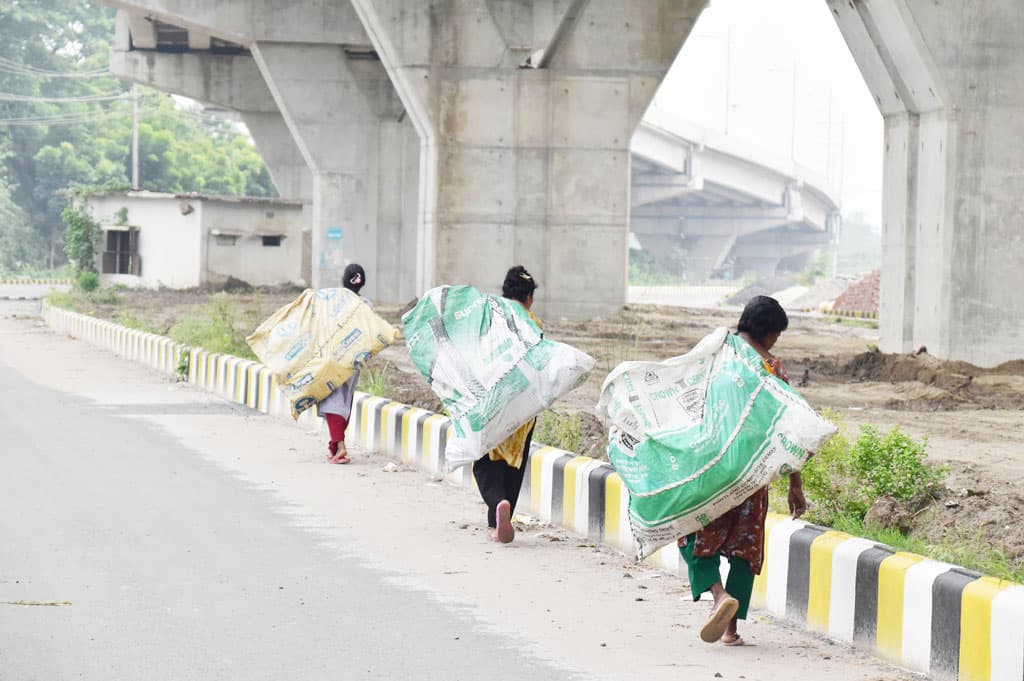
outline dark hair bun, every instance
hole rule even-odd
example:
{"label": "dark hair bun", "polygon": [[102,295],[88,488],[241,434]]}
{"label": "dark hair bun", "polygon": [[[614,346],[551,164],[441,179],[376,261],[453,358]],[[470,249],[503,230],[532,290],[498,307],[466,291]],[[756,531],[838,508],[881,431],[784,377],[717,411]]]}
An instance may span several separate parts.
{"label": "dark hair bun", "polygon": [[353,292],[358,294],[366,282],[366,277],[365,272],[362,266],[356,263],[350,263],[344,270],[342,283],[343,287]]}
{"label": "dark hair bun", "polygon": [[537,287],[536,282],[524,266],[518,265],[509,269],[505,277],[502,288],[502,293],[503,297],[519,301],[524,304],[528,297],[533,294]]}

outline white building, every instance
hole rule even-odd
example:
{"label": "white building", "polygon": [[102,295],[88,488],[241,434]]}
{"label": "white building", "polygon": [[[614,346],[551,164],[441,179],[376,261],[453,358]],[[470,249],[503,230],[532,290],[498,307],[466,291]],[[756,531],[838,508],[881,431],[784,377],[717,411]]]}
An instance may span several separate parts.
{"label": "white building", "polygon": [[230,276],[254,285],[305,284],[310,280],[308,269],[310,245],[304,226],[301,202],[265,198],[209,196],[132,191],[94,194],[87,199],[91,216],[101,225],[103,233],[97,265],[102,283],[144,287],[188,288],[223,283]]}

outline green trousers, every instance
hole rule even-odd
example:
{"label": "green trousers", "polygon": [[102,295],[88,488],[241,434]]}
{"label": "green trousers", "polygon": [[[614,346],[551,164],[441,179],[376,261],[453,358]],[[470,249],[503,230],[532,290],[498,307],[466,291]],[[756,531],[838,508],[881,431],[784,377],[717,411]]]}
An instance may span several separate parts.
{"label": "green trousers", "polygon": [[[720,563],[721,555],[716,553],[713,557],[697,557],[693,555],[695,544],[695,534],[687,536],[686,546],[680,548],[680,553],[687,565],[693,600],[698,601],[703,593],[710,590],[712,585],[721,582]],[[741,558],[733,556],[729,558],[730,567],[728,579],[724,589],[739,602],[739,607],[736,615],[737,619],[746,619],[750,603],[755,577],[748,562]]]}

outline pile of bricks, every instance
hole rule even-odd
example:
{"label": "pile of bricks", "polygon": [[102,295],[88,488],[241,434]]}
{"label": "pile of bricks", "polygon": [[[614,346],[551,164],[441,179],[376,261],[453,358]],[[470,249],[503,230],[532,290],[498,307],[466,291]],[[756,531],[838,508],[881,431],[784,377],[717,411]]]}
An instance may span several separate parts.
{"label": "pile of bricks", "polygon": [[845,292],[836,299],[832,307],[832,312],[845,316],[877,318],[879,313],[880,270],[875,270],[847,288]]}

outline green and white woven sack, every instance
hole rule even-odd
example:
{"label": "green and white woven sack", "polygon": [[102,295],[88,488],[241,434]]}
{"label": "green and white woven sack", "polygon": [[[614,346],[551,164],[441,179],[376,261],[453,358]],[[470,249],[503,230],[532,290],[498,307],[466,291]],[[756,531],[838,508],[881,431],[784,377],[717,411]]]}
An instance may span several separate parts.
{"label": "green and white woven sack", "polygon": [[449,470],[471,463],[498,445],[518,428],[585,381],[595,362],[592,357],[568,345],[547,340],[522,306],[515,302],[496,296],[484,294],[470,286],[443,286],[429,290],[414,308],[403,316],[404,331],[411,359],[443,403],[454,427],[455,438],[447,442],[445,457]]}
{"label": "green and white woven sack", "polygon": [[817,414],[796,391],[768,371],[761,356],[746,342],[722,327],[703,339],[690,353],[661,362],[628,362],[620,365],[606,378],[597,409],[611,422],[608,451],[610,460],[630,492],[629,518],[641,560],[679,537],[700,530],[777,477],[796,471],[836,432],[835,426]]}

